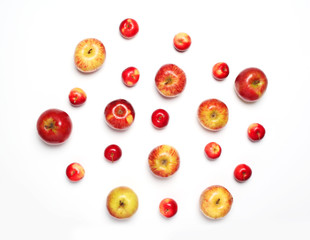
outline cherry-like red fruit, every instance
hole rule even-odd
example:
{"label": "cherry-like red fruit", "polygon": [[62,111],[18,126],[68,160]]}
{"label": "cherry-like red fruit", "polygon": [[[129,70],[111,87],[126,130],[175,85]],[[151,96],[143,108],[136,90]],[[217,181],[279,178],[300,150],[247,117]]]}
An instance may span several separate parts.
{"label": "cherry-like red fruit", "polygon": [[250,167],[248,165],[244,164],[241,164],[237,165],[234,171],[234,176],[237,181],[242,182],[246,181],[247,180],[251,177],[252,173],[252,171]]}
{"label": "cherry-like red fruit", "polygon": [[120,159],[122,155],[122,151],[120,147],[119,146],[115,144],[110,144],[112,145],[107,146],[104,152],[104,155],[106,159],[112,162],[116,161]]}

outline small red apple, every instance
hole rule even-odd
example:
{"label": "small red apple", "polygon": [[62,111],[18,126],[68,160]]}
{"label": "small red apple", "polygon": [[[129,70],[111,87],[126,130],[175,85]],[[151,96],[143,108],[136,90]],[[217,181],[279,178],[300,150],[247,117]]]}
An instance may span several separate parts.
{"label": "small red apple", "polygon": [[192,41],[191,40],[190,36],[187,34],[182,32],[177,34],[176,34],[173,40],[173,42],[175,49],[181,52],[186,51],[190,46]]}
{"label": "small red apple", "polygon": [[220,81],[225,79],[229,74],[229,69],[228,65],[224,62],[219,62],[214,65],[212,70],[213,76],[215,79]]}
{"label": "small red apple", "polygon": [[176,201],[171,198],[164,198],[160,203],[159,208],[160,212],[164,217],[169,218],[173,217],[177,212],[178,208]]}
{"label": "small red apple", "polygon": [[221,154],[221,148],[219,144],[215,142],[211,142],[209,143],[205,146],[205,150],[204,148],[206,154],[208,158],[213,159],[214,159],[218,158]]}
{"label": "small red apple", "polygon": [[122,36],[123,37],[127,39],[131,39],[132,38],[138,33],[139,29],[138,23],[133,19],[129,18],[128,18],[124,20],[120,23],[119,29]]}
{"label": "small red apple", "polygon": [[183,70],[177,66],[173,64],[166,64],[161,67],[158,71],[156,75],[155,80],[156,87],[160,94],[161,94],[166,97],[175,97],[179,95],[184,90],[186,83],[186,76]]}
{"label": "small red apple", "polygon": [[133,67],[127,67],[122,73],[122,78],[123,82],[126,86],[130,87],[134,86],[138,82],[140,75],[140,74],[137,68]]}
{"label": "small red apple", "polygon": [[254,102],[261,98],[265,92],[267,88],[268,82],[267,78],[263,71],[257,68],[248,68],[244,70],[237,76],[237,77],[235,81],[235,90],[238,96],[243,100],[247,102]]}
{"label": "small red apple", "polygon": [[151,118],[153,126],[160,129],[161,128],[163,128],[168,125],[169,120],[169,116],[168,112],[163,109],[158,109],[154,111]]}
{"label": "small red apple", "polygon": [[68,179],[74,182],[81,180],[84,176],[85,175],[85,171],[83,167],[78,163],[71,163],[71,164],[67,166],[66,173]]}
{"label": "small red apple", "polygon": [[132,124],[134,120],[135,116],[135,112],[131,104],[127,101],[123,99],[118,99],[109,103],[106,107],[104,113],[106,122],[111,128],[119,130],[124,130],[130,127]]}
{"label": "small red apple", "polygon": [[51,109],[47,110],[41,114],[37,121],[37,130],[39,135],[43,141],[49,144],[54,145],[62,143],[66,141],[69,137],[71,133],[72,127],[72,123],[70,118],[68,114],[65,112],[61,110],[57,109]]}
{"label": "small red apple", "polygon": [[250,167],[248,165],[244,164],[241,164],[237,165],[234,171],[234,176],[237,181],[242,182],[246,181],[247,180],[251,177],[252,173],[252,171]]}
{"label": "small red apple", "polygon": [[265,129],[261,124],[257,123],[254,123],[250,124],[247,131],[249,139],[255,142],[256,141],[258,141],[262,139],[265,135]]}
{"label": "small red apple", "polygon": [[107,146],[104,152],[104,155],[106,159],[112,162],[116,161],[120,159],[122,155],[122,151],[120,147],[119,146],[115,144],[110,144],[112,145]]}
{"label": "small red apple", "polygon": [[86,95],[85,91],[84,91],[80,88],[74,88],[70,91],[69,95],[69,99],[70,103],[74,106],[80,106],[85,103],[86,99],[87,99],[87,95]]}

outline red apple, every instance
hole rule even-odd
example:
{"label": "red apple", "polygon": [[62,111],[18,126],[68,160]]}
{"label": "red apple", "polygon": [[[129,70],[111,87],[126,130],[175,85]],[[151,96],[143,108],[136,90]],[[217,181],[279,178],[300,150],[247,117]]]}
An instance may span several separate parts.
{"label": "red apple", "polygon": [[74,106],[80,106],[85,103],[86,99],[87,99],[87,95],[86,95],[85,91],[84,91],[80,88],[74,88],[70,91],[69,95],[69,99],[70,103]]}
{"label": "red apple", "polygon": [[86,73],[90,73],[100,69],[104,62],[106,57],[106,51],[104,46],[102,42],[97,39],[93,38],[89,38],[80,42],[77,46],[75,50],[74,59],[76,68],[80,71]]}
{"label": "red apple", "polygon": [[209,143],[205,146],[205,150],[204,148],[206,154],[208,158],[213,159],[214,159],[218,158],[221,154],[221,148],[219,144],[215,142],[211,142]]}
{"label": "red apple", "polygon": [[179,95],[184,90],[186,83],[186,76],[183,70],[177,66],[173,64],[166,64],[161,67],[158,71],[155,78],[155,82],[157,90],[164,96],[167,97],[175,97]]}
{"label": "red apple", "polygon": [[229,74],[229,69],[228,65],[224,62],[219,62],[214,65],[212,70],[213,76],[215,79],[220,81],[225,79]]}
{"label": "red apple", "polygon": [[123,99],[117,99],[117,100],[110,102],[106,107],[104,113],[106,122],[111,128],[119,130],[124,130],[130,127],[132,124],[134,120],[135,116],[135,112],[131,104],[127,101]]}
{"label": "red apple", "polygon": [[235,90],[238,96],[243,100],[247,102],[254,102],[261,98],[265,92],[267,88],[268,82],[267,78],[263,71],[257,68],[248,68],[244,70],[237,76],[237,77],[235,81]]}
{"label": "red apple", "polygon": [[160,129],[163,128],[168,125],[169,120],[169,116],[168,112],[163,109],[158,109],[154,111],[151,118],[153,126]]}
{"label": "red apple", "polygon": [[133,19],[129,18],[124,20],[123,20],[120,25],[119,28],[122,38],[123,37],[127,39],[131,39],[132,38],[138,33],[139,29],[138,23]]}
{"label": "red apple", "polygon": [[178,208],[176,201],[171,198],[164,198],[160,203],[159,208],[160,212],[164,217],[169,218],[173,217],[177,212]]}
{"label": "red apple", "polygon": [[173,40],[173,42],[175,49],[181,52],[185,51],[190,47],[191,43],[191,39],[189,35],[185,33],[181,32],[181,33],[176,34]]}
{"label": "red apple", "polygon": [[122,151],[120,147],[119,146],[115,144],[112,144],[107,147],[106,148],[104,152],[104,155],[106,159],[112,162],[116,161],[120,159],[122,155]]}
{"label": "red apple", "polygon": [[200,104],[200,105],[198,109],[198,119],[201,125],[205,128],[212,131],[217,131],[223,128],[227,124],[228,120],[229,112],[227,107],[226,104],[221,101],[217,99],[209,99],[204,101]]}
{"label": "red apple", "polygon": [[247,180],[251,177],[252,173],[252,171],[250,167],[248,165],[244,164],[241,164],[237,165],[234,171],[234,176],[237,181],[242,182],[246,181]]}
{"label": "red apple", "polygon": [[71,163],[71,164],[67,166],[66,173],[68,179],[74,182],[79,181],[84,177],[85,173],[85,171],[83,167],[78,163]]}
{"label": "red apple", "polygon": [[258,141],[262,139],[265,135],[265,129],[261,124],[257,123],[254,123],[250,124],[247,131],[249,139],[255,142],[256,141]]}
{"label": "red apple", "polygon": [[37,130],[39,135],[43,141],[49,144],[54,145],[62,143],[66,141],[69,137],[71,133],[72,127],[72,123],[70,118],[68,114],[65,112],[61,110],[57,109],[51,109],[47,110],[41,114],[37,121]]}
{"label": "red apple", "polygon": [[140,74],[137,68],[133,67],[127,67],[122,73],[122,78],[123,82],[126,86],[130,87],[134,86],[138,82],[140,75]]}
{"label": "red apple", "polygon": [[176,149],[171,146],[167,145],[161,145],[153,149],[149,155],[148,160],[149,166],[151,170],[156,176],[165,178],[170,176],[174,174],[178,169],[180,164],[180,158],[178,153]]}

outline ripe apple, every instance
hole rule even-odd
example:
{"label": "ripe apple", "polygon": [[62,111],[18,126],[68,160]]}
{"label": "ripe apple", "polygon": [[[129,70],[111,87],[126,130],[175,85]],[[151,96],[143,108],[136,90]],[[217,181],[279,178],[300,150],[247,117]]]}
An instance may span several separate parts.
{"label": "ripe apple", "polygon": [[170,176],[174,174],[178,169],[180,164],[180,160],[179,155],[176,149],[171,146],[167,145],[161,145],[153,149],[149,155],[148,160],[149,166],[151,170],[156,176],[165,178]]}
{"label": "ripe apple", "polygon": [[69,99],[70,103],[74,106],[80,106],[85,103],[86,99],[87,99],[87,95],[86,95],[85,91],[80,88],[74,88],[70,91],[69,95]]}
{"label": "ripe apple", "polygon": [[205,150],[204,148],[206,154],[208,158],[213,159],[214,159],[218,158],[221,154],[221,148],[219,144],[215,142],[211,142],[209,143],[205,146]]}
{"label": "ripe apple", "polygon": [[106,107],[104,113],[106,122],[111,128],[119,130],[124,130],[130,127],[132,124],[134,120],[135,116],[135,112],[131,104],[127,101],[123,99],[118,99],[109,103]]}
{"label": "ripe apple", "polygon": [[212,131],[217,131],[223,128],[227,124],[228,120],[229,112],[227,107],[226,104],[221,101],[217,99],[209,99],[204,101],[200,104],[200,105],[198,109],[198,119],[201,125],[205,128]]}
{"label": "ripe apple", "polygon": [[257,123],[253,123],[249,125],[247,132],[248,134],[248,138],[253,141],[258,141],[262,139],[265,135],[265,129],[261,124]]}
{"label": "ripe apple", "polygon": [[72,127],[72,123],[70,118],[68,114],[65,112],[61,110],[57,109],[51,109],[47,110],[41,114],[37,121],[37,130],[39,135],[43,141],[49,144],[54,145],[60,144],[66,141],[69,137],[71,133]]}
{"label": "ripe apple", "polygon": [[231,208],[233,202],[233,198],[231,194],[225,187],[218,185],[212,185],[214,186],[210,186],[203,191],[200,197],[200,208],[203,214],[207,217],[211,219],[218,219],[223,217],[227,215]]}
{"label": "ripe apple", "polygon": [[134,86],[138,82],[140,75],[140,74],[137,68],[133,67],[127,67],[122,73],[122,78],[123,82],[126,86],[130,87]]}
{"label": "ripe apple", "polygon": [[90,73],[95,71],[99,69],[103,64],[105,60],[106,56],[106,52],[105,47],[102,42],[97,39],[93,38],[88,38],[86,39],[81,41],[77,46],[75,50],[74,58],[75,62],[75,65],[78,70],[85,73]]}
{"label": "ripe apple", "polygon": [[158,109],[154,111],[151,118],[153,126],[156,128],[160,129],[163,128],[168,125],[169,120],[169,116],[168,112],[163,109]]}
{"label": "ripe apple", "polygon": [[132,38],[138,33],[139,29],[139,28],[138,24],[134,19],[128,18],[124,20],[123,20],[120,25],[119,28],[121,36],[127,39],[131,39]]}
{"label": "ripe apple", "polygon": [[122,151],[120,147],[119,146],[115,144],[110,144],[112,145],[107,146],[104,152],[104,155],[106,159],[112,162],[116,161],[120,159],[122,155]]}
{"label": "ripe apple", "polygon": [[235,80],[235,90],[238,96],[243,100],[247,102],[254,102],[261,98],[265,92],[267,88],[268,82],[267,78],[263,71],[257,68],[248,68],[239,73],[239,74]]}
{"label": "ripe apple", "polygon": [[213,67],[212,72],[213,76],[215,79],[220,81],[225,79],[229,74],[229,69],[228,65],[224,62],[218,62],[220,63],[216,63]]}
{"label": "ripe apple", "polygon": [[130,217],[135,214],[138,208],[138,198],[136,194],[131,188],[125,186],[122,186],[115,188],[108,194],[106,204],[108,210],[111,216],[112,216],[119,219],[125,219]]}
{"label": "ripe apple", "polygon": [[155,80],[156,87],[160,94],[161,94],[166,97],[175,97],[179,95],[184,90],[186,83],[186,76],[183,70],[177,66],[173,64],[166,64],[161,67],[158,71],[156,75]]}
{"label": "ripe apple", "polygon": [[71,163],[71,164],[67,166],[66,173],[68,179],[74,182],[79,181],[84,177],[85,173],[85,171],[81,164],[77,163]]}
{"label": "ripe apple", "polygon": [[191,39],[189,35],[185,33],[181,32],[181,33],[176,34],[173,40],[173,42],[175,49],[181,52],[185,51],[190,47],[191,43]]}
{"label": "ripe apple", "polygon": [[178,208],[176,201],[171,198],[164,198],[160,203],[159,208],[160,212],[164,217],[169,218],[173,217],[177,212]]}
{"label": "ripe apple", "polygon": [[251,177],[252,173],[252,171],[250,167],[248,165],[244,164],[241,164],[237,165],[234,171],[234,176],[237,181],[242,182],[246,181],[247,180]]}

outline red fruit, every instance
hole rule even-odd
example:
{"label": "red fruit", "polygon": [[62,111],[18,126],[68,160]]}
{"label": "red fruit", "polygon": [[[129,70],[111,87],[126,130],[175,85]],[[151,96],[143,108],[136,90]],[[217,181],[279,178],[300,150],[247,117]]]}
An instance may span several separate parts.
{"label": "red fruit", "polygon": [[191,43],[191,39],[189,35],[185,33],[181,32],[181,33],[176,34],[173,40],[173,42],[175,49],[182,52],[183,51],[185,51],[190,47]]}
{"label": "red fruit", "polygon": [[152,117],[151,116],[153,126],[157,128],[161,128],[166,127],[169,121],[169,116],[168,112],[163,109],[158,109],[153,112]]}
{"label": "red fruit", "polygon": [[234,171],[234,176],[237,181],[242,182],[246,181],[247,180],[251,177],[252,173],[252,171],[250,167],[245,164],[240,164],[237,166],[236,167]]}
{"label": "red fruit", "polygon": [[133,67],[127,67],[122,73],[122,78],[123,82],[126,86],[131,87],[135,85],[138,81],[140,76],[140,74],[137,68]]}
{"label": "red fruit", "polygon": [[122,155],[122,151],[120,147],[117,145],[114,144],[107,146],[104,152],[104,155],[106,159],[112,162],[116,161],[120,159]]}
{"label": "red fruit", "polygon": [[177,212],[178,208],[176,201],[170,198],[164,198],[160,203],[159,208],[160,212],[164,217],[169,218],[173,217]]}
{"label": "red fruit", "polygon": [[258,141],[262,139],[265,135],[265,129],[261,124],[257,123],[252,123],[248,128],[247,132],[248,134],[249,139],[255,142],[256,141]]}
{"label": "red fruit", "polygon": [[223,62],[220,62],[214,65],[212,70],[213,76],[216,80],[224,80],[229,74],[229,68],[227,64]]}
{"label": "red fruit", "polygon": [[81,180],[84,176],[85,175],[85,171],[83,167],[78,163],[72,163],[67,167],[66,172],[66,174],[69,180],[76,182],[77,181]]}
{"label": "red fruit", "polygon": [[74,106],[81,106],[86,101],[87,97],[86,93],[80,88],[74,88],[70,91],[69,95],[69,99],[70,103]]}
{"label": "red fruit", "polygon": [[127,39],[133,38],[138,32],[139,31],[139,27],[137,22],[133,19],[129,18],[122,21],[119,27],[120,32],[122,36],[123,37]]}
{"label": "red fruit", "polygon": [[209,143],[205,146],[205,150],[204,148],[206,154],[208,158],[213,159],[214,159],[218,158],[221,154],[221,148],[219,144],[215,142],[211,142]]}

